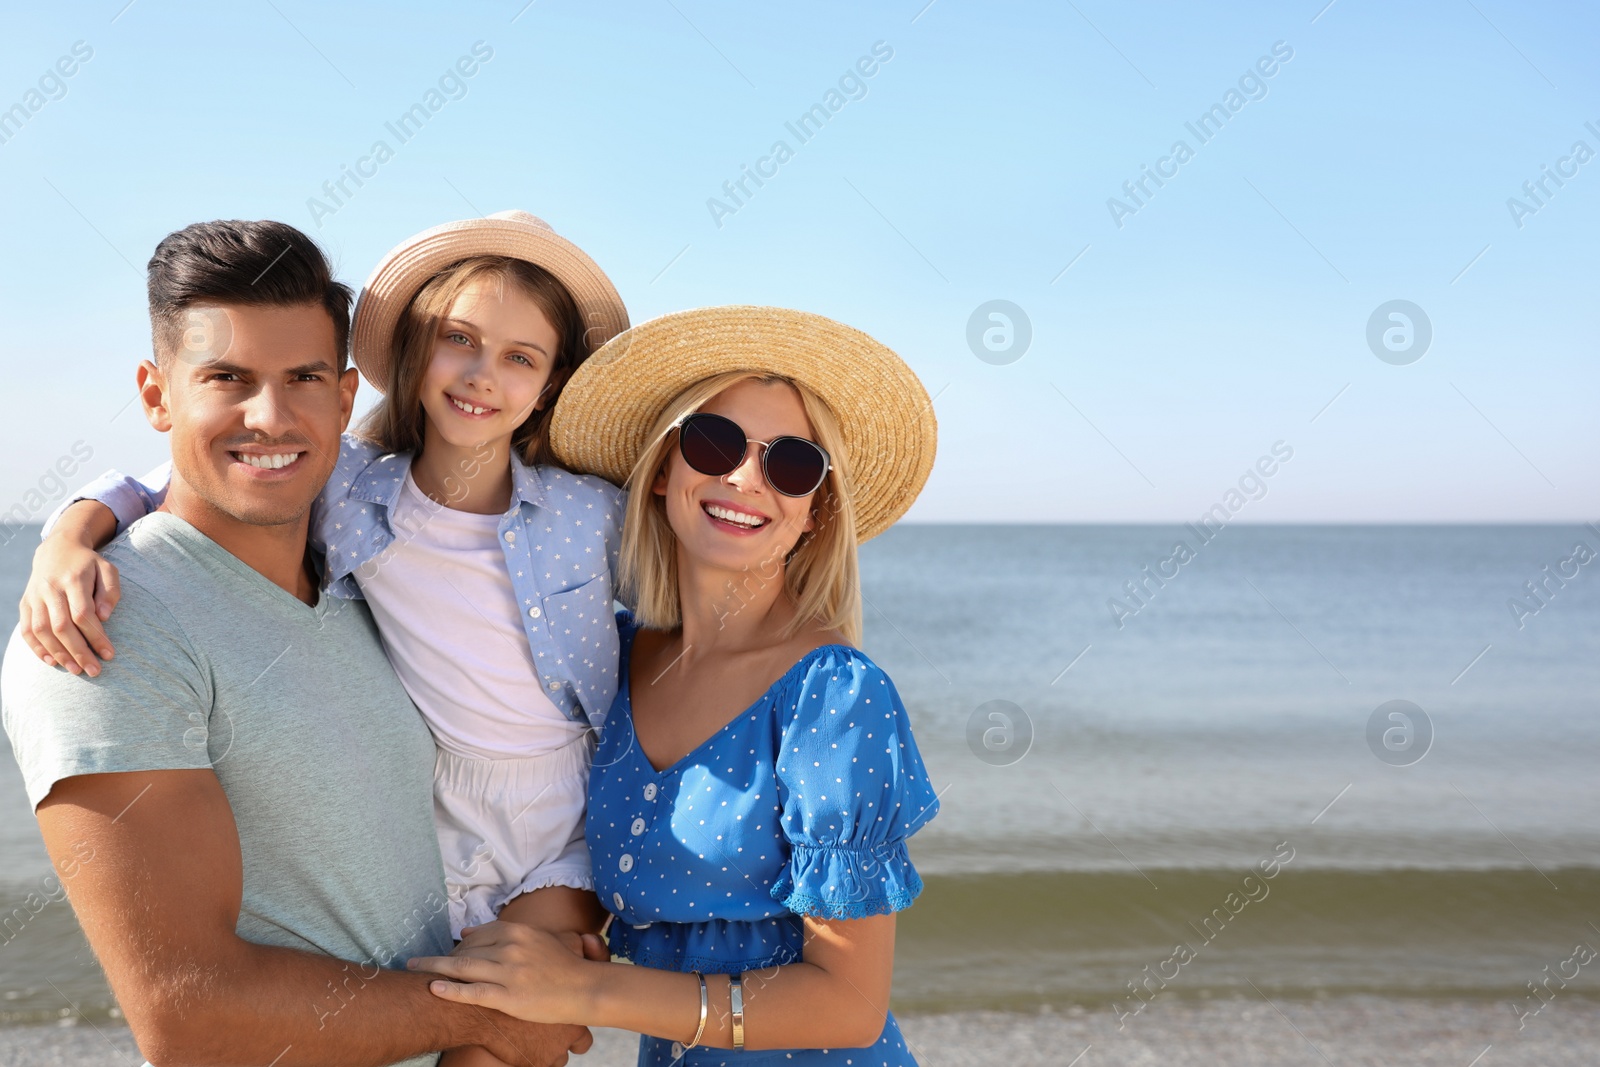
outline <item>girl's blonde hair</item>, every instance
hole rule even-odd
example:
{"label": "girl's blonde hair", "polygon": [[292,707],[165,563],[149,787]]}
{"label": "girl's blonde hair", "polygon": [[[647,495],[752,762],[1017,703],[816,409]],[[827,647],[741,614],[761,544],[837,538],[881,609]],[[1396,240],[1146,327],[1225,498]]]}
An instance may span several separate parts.
{"label": "girl's blonde hair", "polygon": [[476,256],[457,261],[434,274],[409,301],[394,332],[384,398],[361,422],[356,432],[387,452],[415,452],[424,445],[426,419],[420,400],[421,388],[441,324],[463,291],[476,282],[493,281],[503,291],[509,285],[535,302],[560,337],[540,409],[534,409],[512,435],[511,448],[526,464],[554,462],[548,444],[547,426],[557,398],[573,372],[591,353],[579,308],[567,288],[547,270],[523,260],[499,256]]}
{"label": "girl's blonde hair", "polygon": [[619,557],[620,599],[632,605],[639,624],[649,629],[674,630],[682,625],[675,536],[668,522],[664,502],[652,489],[678,439],[672,425],[732,386],[745,381],[788,385],[798,393],[818,442],[830,455],[831,468],[812,500],[813,530],[803,534],[784,561],[768,560],[728,585],[727,615],[739,611],[750,592],[778,579],[797,610],[783,636],[792,636],[810,624],[839,631],[851,645],[860,645],[862,621],[855,515],[850,493],[848,454],[834,413],[811,389],[786,377],[757,371],[729,371],[701,380],[678,394],[660,413],[626,482],[629,493]]}

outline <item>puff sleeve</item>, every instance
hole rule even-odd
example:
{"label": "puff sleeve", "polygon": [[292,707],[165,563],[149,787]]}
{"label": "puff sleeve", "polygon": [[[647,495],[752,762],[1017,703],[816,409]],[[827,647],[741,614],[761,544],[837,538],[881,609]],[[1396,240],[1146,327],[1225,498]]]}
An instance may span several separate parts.
{"label": "puff sleeve", "polygon": [[923,885],[908,856],[906,840],[938,812],[938,801],[912,734],[906,709],[888,676],[860,651],[842,646],[829,646],[801,675],[789,695],[777,766],[780,830],[792,848],[790,857],[771,890],[771,896],[795,914],[844,919],[891,913],[909,907]]}

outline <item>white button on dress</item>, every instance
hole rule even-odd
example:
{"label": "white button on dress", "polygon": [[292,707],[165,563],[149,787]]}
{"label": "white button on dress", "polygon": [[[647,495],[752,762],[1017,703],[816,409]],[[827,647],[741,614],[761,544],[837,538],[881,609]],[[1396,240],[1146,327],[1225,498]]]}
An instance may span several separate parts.
{"label": "white button on dress", "polygon": [[655,783],[651,782],[644,786],[643,794],[646,801],[653,801],[657,794],[657,787]]}
{"label": "white button on dress", "polygon": [[643,834],[646,828],[645,820],[641,817],[634,820],[631,826],[631,833],[635,836],[639,836]]}
{"label": "white button on dress", "polygon": [[619,864],[619,869],[624,873],[631,871],[634,862],[631,854],[624,854],[620,857]]}

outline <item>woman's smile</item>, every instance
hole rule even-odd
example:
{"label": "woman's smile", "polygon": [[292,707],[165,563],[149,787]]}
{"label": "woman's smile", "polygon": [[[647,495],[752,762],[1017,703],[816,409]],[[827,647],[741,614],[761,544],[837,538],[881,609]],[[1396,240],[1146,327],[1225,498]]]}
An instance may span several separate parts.
{"label": "woman's smile", "polygon": [[732,502],[724,500],[703,500],[700,507],[714,527],[741,536],[753,534],[765,528],[772,521],[768,517]]}

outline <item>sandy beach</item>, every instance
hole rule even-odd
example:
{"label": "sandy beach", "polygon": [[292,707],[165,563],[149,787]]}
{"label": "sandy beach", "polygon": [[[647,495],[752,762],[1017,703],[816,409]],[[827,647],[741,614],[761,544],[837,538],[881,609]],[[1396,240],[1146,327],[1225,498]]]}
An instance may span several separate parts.
{"label": "sandy beach", "polygon": [[[1519,1032],[1512,1011],[1502,1002],[1414,1000],[1370,997],[1347,997],[1317,1001],[1157,1001],[1119,1033],[1111,1013],[1077,1008],[1028,1014],[969,1012],[902,1017],[901,1024],[924,1067],[1211,1067],[1224,1063],[1232,1067],[1492,1067],[1590,1067],[1600,1054],[1600,1002],[1575,998],[1554,1000]],[[81,1024],[61,1027],[28,1027],[0,1030],[0,1062],[17,1067],[127,1067],[140,1061],[127,1029]],[[593,1052],[572,1062],[587,1067],[624,1067],[635,1062],[635,1038],[617,1031],[600,1031]]]}

